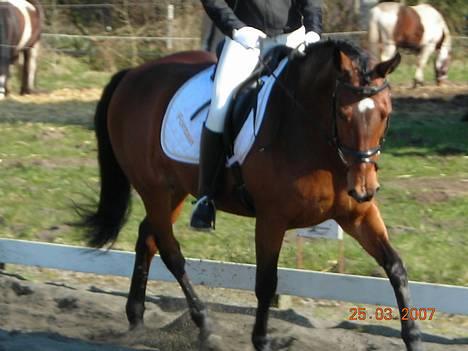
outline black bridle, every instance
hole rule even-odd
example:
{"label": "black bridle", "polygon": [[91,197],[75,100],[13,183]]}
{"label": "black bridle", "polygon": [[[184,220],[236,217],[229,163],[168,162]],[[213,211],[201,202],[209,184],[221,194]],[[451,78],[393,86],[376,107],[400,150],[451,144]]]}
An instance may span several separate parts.
{"label": "black bridle", "polygon": [[[354,149],[346,146],[340,142],[337,127],[337,120],[338,116],[337,111],[337,99],[336,92],[341,87],[354,92],[361,98],[366,98],[371,97],[390,87],[389,82],[385,79],[381,85],[374,85],[356,86],[337,78],[336,85],[332,97],[332,134],[330,140],[330,144],[336,148],[339,156],[345,166],[349,167],[356,163],[365,163],[374,164],[375,168],[378,169],[378,164],[372,157],[379,155],[389,127],[389,118],[387,117],[386,126],[383,135],[380,140],[378,146],[363,151]],[[297,100],[295,96],[281,81],[275,74],[273,70],[269,66],[260,56],[259,61],[266,71],[274,78],[276,82],[289,98],[294,102],[295,106],[300,108],[304,114],[308,114],[305,109]],[[296,57],[303,57],[306,55],[296,48],[289,53],[289,62]],[[351,156],[356,161],[351,164],[346,160],[346,156]]]}
{"label": "black bridle", "polygon": [[[340,142],[337,125],[338,114],[337,101],[337,92],[340,87],[351,91],[357,94],[361,98],[369,98],[379,93],[389,87],[389,83],[386,79],[383,84],[376,86],[356,86],[338,79],[336,82],[336,86],[332,98],[332,134],[331,141],[332,145],[336,147],[339,157],[346,166],[349,167],[356,163],[367,163],[374,164],[377,169],[377,164],[373,157],[379,155],[389,126],[389,118],[387,118],[387,124],[384,133],[377,146],[366,150],[357,150],[344,145]],[[353,164],[347,161],[346,156],[350,157],[354,160]]]}

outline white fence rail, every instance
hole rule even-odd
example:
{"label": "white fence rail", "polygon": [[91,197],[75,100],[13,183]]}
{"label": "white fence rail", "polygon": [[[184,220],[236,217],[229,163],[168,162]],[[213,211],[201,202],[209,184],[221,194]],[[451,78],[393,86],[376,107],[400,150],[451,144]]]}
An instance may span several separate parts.
{"label": "white fence rail", "polygon": [[[41,243],[7,239],[0,239],[0,262],[15,264],[36,266],[104,275],[113,275],[130,277],[133,269],[134,254],[129,252],[96,250],[62,245]],[[278,293],[305,297],[348,301],[358,303],[395,306],[395,298],[388,279],[288,269],[279,269],[279,276]],[[194,283],[208,286],[248,290],[254,290],[255,266],[244,264],[238,264],[196,259],[187,259],[187,272]],[[468,315],[468,288],[455,286],[414,282],[410,282],[410,287],[416,307],[436,308],[437,311]],[[156,256],[149,276],[150,280],[174,281],[173,277],[167,270],[160,258]]]}

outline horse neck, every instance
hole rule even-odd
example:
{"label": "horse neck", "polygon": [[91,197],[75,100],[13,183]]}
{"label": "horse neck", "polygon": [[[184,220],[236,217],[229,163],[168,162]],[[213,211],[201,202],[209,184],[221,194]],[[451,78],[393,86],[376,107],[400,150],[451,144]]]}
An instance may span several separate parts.
{"label": "horse neck", "polygon": [[281,83],[276,85],[274,98],[270,100],[271,108],[264,131],[265,138],[264,142],[275,151],[275,159],[288,164],[290,171],[296,170],[313,169],[329,162],[327,157],[332,126],[332,97],[335,86],[336,75],[333,65],[333,51],[330,51],[326,59],[321,55],[322,59],[310,57],[294,60],[287,66],[279,79]]}
{"label": "horse neck", "polygon": [[293,113],[286,118],[292,122],[287,125],[304,130],[310,126],[309,131],[315,134],[328,127],[331,123],[333,93],[335,88],[336,80],[336,72],[333,61],[333,48],[324,48],[311,53],[304,59],[293,62],[290,71],[290,75],[285,79],[290,90],[294,92],[295,103],[297,107],[293,106]]}

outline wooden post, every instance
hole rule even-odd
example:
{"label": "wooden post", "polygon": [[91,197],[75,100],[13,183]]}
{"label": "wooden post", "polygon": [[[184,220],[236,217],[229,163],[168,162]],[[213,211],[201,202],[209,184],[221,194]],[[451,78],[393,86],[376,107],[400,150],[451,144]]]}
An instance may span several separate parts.
{"label": "wooden post", "polygon": [[359,14],[360,16],[361,10],[361,0],[355,0],[352,2],[354,2],[353,6],[354,14],[358,16]]}
{"label": "wooden post", "polygon": [[169,4],[167,8],[167,36],[166,45],[167,49],[171,49],[173,48],[173,44],[172,35],[173,30],[174,10],[174,5],[170,4]]}
{"label": "wooden post", "polygon": [[296,268],[299,269],[303,269],[304,267],[303,253],[304,237],[297,235],[296,236]]}
{"label": "wooden post", "polygon": [[345,265],[344,248],[344,239],[340,240],[339,241],[339,248],[338,267],[338,273],[344,273],[345,269]]}

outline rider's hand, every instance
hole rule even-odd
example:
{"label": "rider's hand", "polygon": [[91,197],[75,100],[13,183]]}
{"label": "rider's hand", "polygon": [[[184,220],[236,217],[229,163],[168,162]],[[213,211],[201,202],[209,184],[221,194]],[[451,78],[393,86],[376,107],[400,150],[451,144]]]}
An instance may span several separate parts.
{"label": "rider's hand", "polygon": [[297,49],[299,52],[304,53],[307,46],[313,43],[320,41],[320,35],[317,33],[313,31],[310,31],[305,34],[304,41],[305,42],[301,43]]}
{"label": "rider's hand", "polygon": [[234,29],[233,34],[233,40],[237,42],[243,46],[248,49],[258,48],[260,44],[260,39],[268,37],[265,33],[253,27],[246,26],[239,29]]}
{"label": "rider's hand", "polygon": [[310,31],[305,34],[305,37],[304,41],[306,46],[313,43],[320,41],[320,35],[317,33],[313,31]]}

